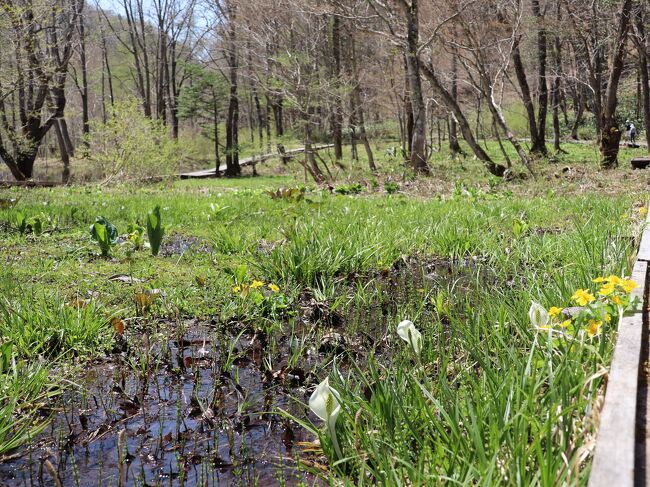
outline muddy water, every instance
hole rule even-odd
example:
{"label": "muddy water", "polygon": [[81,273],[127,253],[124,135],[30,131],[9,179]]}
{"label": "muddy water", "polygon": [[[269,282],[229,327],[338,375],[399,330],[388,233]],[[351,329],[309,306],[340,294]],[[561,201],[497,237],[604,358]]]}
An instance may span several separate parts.
{"label": "muddy water", "polygon": [[[305,409],[290,398],[288,387],[261,372],[260,363],[254,353],[235,353],[234,365],[226,372],[222,355],[212,341],[212,333],[191,331],[178,340],[171,340],[167,349],[154,351],[140,363],[132,365],[116,360],[93,366],[78,381],[84,389],[68,396],[47,434],[34,443],[33,451],[14,462],[0,466],[0,477],[5,485],[55,485],[53,475],[42,462],[47,459],[54,465],[62,485],[118,485],[121,471],[122,485],[274,485],[282,478],[290,485],[301,480],[311,483],[310,476],[295,469],[296,442],[308,439],[300,429],[274,411],[281,409],[303,417]],[[305,390],[294,386],[290,394],[304,400]],[[255,350],[243,338],[237,348]],[[133,370],[142,366],[150,372],[143,374]]]}
{"label": "muddy water", "polygon": [[[0,465],[0,486],[53,486],[57,480],[64,486],[155,486],[270,485],[323,484],[303,465],[326,464],[326,460],[302,450],[315,438],[280,413],[280,409],[302,419],[310,417],[304,405],[318,380],[323,378],[322,367],[339,353],[362,366],[368,349],[387,357],[391,351],[385,345],[389,327],[404,306],[410,309],[423,300],[423,294],[441,288],[463,294],[476,284],[480,272],[475,261],[454,262],[405,260],[395,267],[365,276],[349,276],[349,296],[361,281],[369,285],[368,301],[332,311],[328,304],[304,297],[299,315],[298,328],[324,327],[317,343],[307,344],[298,364],[289,369],[287,359],[292,343],[288,336],[279,336],[271,348],[269,337],[251,330],[240,334],[237,323],[225,326],[191,322],[181,327],[161,321],[157,334],[133,333],[127,345],[101,362],[92,364],[76,381],[79,387],[71,389],[56,405],[52,425],[14,460]],[[433,319],[433,310],[430,305],[422,310],[421,319]],[[338,363],[345,368],[345,357]]]}

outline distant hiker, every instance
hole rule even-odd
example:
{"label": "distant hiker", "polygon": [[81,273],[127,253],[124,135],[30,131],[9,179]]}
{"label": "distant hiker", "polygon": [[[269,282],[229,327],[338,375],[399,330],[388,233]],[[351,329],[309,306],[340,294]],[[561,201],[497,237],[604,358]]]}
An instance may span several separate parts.
{"label": "distant hiker", "polygon": [[629,142],[634,145],[637,134],[637,130],[634,124],[628,120],[626,120],[626,132],[629,139]]}

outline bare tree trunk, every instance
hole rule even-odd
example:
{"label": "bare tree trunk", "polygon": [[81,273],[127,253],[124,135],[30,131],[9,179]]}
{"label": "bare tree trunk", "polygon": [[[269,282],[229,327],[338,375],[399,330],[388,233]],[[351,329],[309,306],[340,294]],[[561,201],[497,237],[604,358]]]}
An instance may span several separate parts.
{"label": "bare tree trunk", "polygon": [[418,55],[419,31],[419,11],[418,0],[411,0],[410,5],[405,2],[401,3],[407,20],[406,53],[407,76],[410,95],[410,100],[413,112],[413,136],[410,147],[410,157],[409,164],[414,171],[423,174],[430,174],[430,169],[427,163],[426,140],[426,111],[423,96],[420,75],[420,63]]}
{"label": "bare tree trunk", "polygon": [[89,115],[89,105],[88,82],[87,72],[86,51],[84,16],[83,14],[79,16],[78,30],[79,28],[79,46],[80,62],[82,81],[81,91],[82,113],[82,132],[83,136],[82,143],[87,149],[88,145],[88,137],[90,132]]}
{"label": "bare tree trunk", "polygon": [[507,168],[494,162],[475,139],[470,126],[459,105],[452,95],[444,88],[431,67],[424,63],[420,64],[423,73],[430,83],[433,89],[441,98],[443,102],[455,117],[464,138],[478,159],[482,161],[488,171],[492,174],[499,176],[503,176]]}
{"label": "bare tree trunk", "polygon": [[537,121],[538,137],[538,146],[532,145],[531,152],[538,152],[542,154],[547,154],[546,143],[546,127],[548,100],[548,91],[546,75],[547,55],[547,35],[544,26],[544,17],[540,9],[539,0],[531,0],[531,5],[533,13],[537,21],[537,46],[538,68],[538,117]]}
{"label": "bare tree trunk", "polygon": [[67,123],[64,117],[59,117],[58,121],[67,152],[70,156],[74,157],[75,149],[70,136]]}
{"label": "bare tree trunk", "polygon": [[638,72],[639,70],[642,98],[642,108],[644,123],[644,128],[648,154],[650,154],[650,86],[648,70],[648,40],[645,31],[644,23],[645,11],[643,7],[644,3],[641,3],[635,15],[635,25],[636,29],[634,39],[638,54],[639,61]]}
{"label": "bare tree trunk", "polygon": [[343,118],[341,102],[341,97],[338,88],[340,86],[341,66],[341,51],[340,18],[334,14],[332,21],[332,58],[334,85],[335,89],[332,118],[332,126],[335,160],[339,161],[343,158],[342,139],[342,130]]}
{"label": "bare tree trunk", "polygon": [[98,18],[100,29],[101,40],[102,64],[102,102],[104,106],[103,114],[104,122],[105,124],[107,117],[104,102],[104,77],[105,75],[108,85],[108,90],[109,100],[112,108],[114,105],[114,100],[115,102],[112,80],[112,75],[108,56],[108,52],[106,42],[106,34],[103,28],[103,23],[98,12]]}
{"label": "bare tree trunk", "polygon": [[219,148],[219,117],[217,97],[216,93],[213,93],[213,104],[212,108],[213,114],[213,126],[214,148],[215,163],[216,177],[220,177],[220,172],[221,160]]}
{"label": "bare tree trunk", "polygon": [[177,71],[178,67],[177,50],[177,43],[174,38],[169,45],[169,49],[168,62],[169,68],[166,73],[168,99],[167,103],[169,111],[169,120],[171,127],[171,135],[173,139],[178,139],[179,133],[178,101],[178,97],[180,94],[180,88],[177,82]]}
{"label": "bare tree trunk", "polygon": [[[557,152],[563,152],[560,144],[561,134],[559,115],[560,105],[560,96],[562,73],[562,63],[561,42],[559,34],[556,34],[554,40],[555,76],[553,82],[552,94],[553,116],[554,144],[554,150]],[[561,4],[558,0],[556,7],[556,19],[559,25],[561,21]]]}
{"label": "bare tree trunk", "polygon": [[576,88],[575,93],[573,99],[573,104],[575,116],[571,129],[571,138],[574,140],[578,140],[578,129],[582,121],[585,108],[585,104],[584,97],[582,93],[582,88]]}
{"label": "bare tree trunk", "polygon": [[280,137],[284,135],[284,123],[283,104],[283,100],[280,96],[280,98],[276,100],[273,106],[274,122],[275,122],[276,136]]}
{"label": "bare tree trunk", "polygon": [[[453,116],[449,118],[449,147],[451,155],[454,157],[462,153],[458,140],[457,127],[457,122]],[[457,100],[457,94],[458,90],[457,86],[458,66],[458,60],[455,54],[452,57],[452,68],[451,95],[456,102]]]}
{"label": "bare tree trunk", "polygon": [[515,149],[520,159],[532,175],[533,171],[530,162],[523,148],[508,126],[502,113],[500,108],[496,103],[493,97],[493,94],[490,87],[487,87],[486,100],[495,122],[501,129],[504,133],[506,137]]}
{"label": "bare tree trunk", "polygon": [[59,152],[61,159],[63,163],[62,182],[65,183],[69,182],[70,176],[70,160],[69,156],[62,132],[61,128],[60,121],[56,121],[53,125],[59,148]]}
{"label": "bare tree trunk", "polygon": [[316,182],[321,183],[326,180],[325,176],[317,164],[312,145],[312,137],[311,120],[312,110],[310,109],[304,124],[305,167],[309,171]]}
{"label": "bare tree trunk", "polygon": [[618,166],[618,155],[620,140],[622,135],[616,119],[617,97],[617,92],[620,79],[624,67],[625,47],[626,41],[630,26],[630,20],[632,0],[623,0],[617,32],[611,51],[610,64],[610,70],[602,116],[601,157],[602,155],[601,166],[604,170]]}
{"label": "bare tree trunk", "polygon": [[238,63],[236,45],[236,8],[229,0],[227,7],[229,28],[228,35],[227,54],[229,72],[230,92],[229,98],[228,117],[226,123],[226,176],[236,176],[240,175],[238,138],[239,118],[238,79],[237,73],[238,69]]}
{"label": "bare tree trunk", "polygon": [[527,79],[524,66],[521,57],[519,46],[519,41],[518,39],[513,47],[512,54],[513,64],[516,76],[521,93],[522,100],[526,111],[528,122],[531,141],[531,152],[536,152],[540,153],[545,149],[545,145],[540,138],[535,112],[534,105]]}

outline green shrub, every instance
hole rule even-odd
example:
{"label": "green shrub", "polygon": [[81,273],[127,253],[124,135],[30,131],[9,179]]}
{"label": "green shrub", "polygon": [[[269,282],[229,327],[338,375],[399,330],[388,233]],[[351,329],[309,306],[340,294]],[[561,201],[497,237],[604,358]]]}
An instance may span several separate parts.
{"label": "green shrub", "polygon": [[152,176],[169,176],[175,172],[184,154],[179,144],[169,136],[168,130],[161,121],[149,119],[142,114],[136,100],[130,100],[116,103],[111,116],[106,123],[94,123],[88,140],[89,144],[90,162],[98,176],[106,181],[142,180]]}

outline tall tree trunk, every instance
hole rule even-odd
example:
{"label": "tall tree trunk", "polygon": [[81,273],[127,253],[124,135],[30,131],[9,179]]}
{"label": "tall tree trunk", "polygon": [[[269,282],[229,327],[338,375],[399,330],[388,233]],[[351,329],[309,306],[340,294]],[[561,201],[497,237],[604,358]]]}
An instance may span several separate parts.
{"label": "tall tree trunk", "polygon": [[[561,135],[560,122],[559,118],[560,102],[561,96],[560,96],[562,72],[562,65],[561,40],[559,34],[556,34],[554,40],[554,48],[555,74],[553,82],[552,94],[553,116],[554,144],[554,149],[557,153],[562,151],[560,143]],[[561,5],[559,1],[557,1],[556,10],[556,19],[559,25],[561,21]]]}
{"label": "tall tree trunk", "polygon": [[67,123],[64,117],[60,117],[58,120],[65,145],[67,151],[70,156],[74,157],[75,149],[70,136]]}
{"label": "tall tree trunk", "polygon": [[578,129],[581,125],[585,108],[585,103],[582,86],[576,87],[575,92],[573,98],[574,120],[571,129],[571,138],[574,140],[578,140]]}
{"label": "tall tree trunk", "polygon": [[332,127],[335,158],[336,161],[340,161],[343,157],[342,140],[343,109],[342,108],[340,88],[341,64],[341,37],[340,18],[334,14],[332,21],[332,73],[334,80],[335,93],[333,99]]}
{"label": "tall tree trunk", "polygon": [[216,93],[213,93],[213,102],[212,106],[213,116],[213,126],[214,148],[215,163],[216,177],[220,177],[220,172],[221,160],[219,148],[219,117],[217,95]]}
{"label": "tall tree trunk", "polygon": [[59,152],[61,159],[63,163],[62,182],[65,183],[69,182],[70,176],[70,160],[67,148],[64,139],[61,128],[60,121],[56,121],[53,125],[59,148]]}
{"label": "tall tree trunk", "polygon": [[[106,41],[106,34],[103,28],[103,23],[98,12],[98,18],[100,27],[102,62],[102,80],[104,79],[105,74],[108,85],[108,91],[109,99],[112,109],[115,100],[114,95],[111,69],[108,56],[108,51]],[[104,110],[104,123],[107,118],[105,111]],[[102,91],[104,89],[104,85],[102,81]],[[102,102],[104,99],[102,94],[102,96]]]}
{"label": "tall tree trunk", "polygon": [[[458,140],[457,125],[456,119],[452,115],[449,119],[449,147],[451,155],[454,157],[462,153]],[[452,55],[452,72],[451,89],[450,93],[454,101],[457,101],[458,87],[457,88],[458,65],[458,59],[456,55]]]}
{"label": "tall tree trunk", "polygon": [[230,89],[228,115],[226,126],[226,176],[238,176],[241,172],[239,161],[238,132],[239,124],[238,74],[238,63],[236,45],[236,7],[229,1],[227,6],[229,27],[227,51],[229,74]]}
{"label": "tall tree trunk", "polygon": [[521,57],[519,46],[520,39],[518,39],[513,47],[512,54],[513,64],[516,76],[521,93],[522,100],[526,111],[531,141],[531,152],[539,152],[544,145],[540,139],[534,107],[534,105],[527,79],[525,69]]}
{"label": "tall tree trunk", "polygon": [[90,132],[89,115],[89,105],[88,82],[87,72],[86,51],[84,16],[83,14],[79,16],[79,44],[80,64],[82,80],[81,92],[82,112],[82,131],[83,137],[82,142],[87,149],[88,146],[88,137]]}
{"label": "tall tree trunk", "polygon": [[648,154],[650,154],[650,84],[648,70],[648,58],[649,54],[648,45],[648,40],[645,31],[644,23],[645,17],[645,10],[642,3],[635,16],[635,23],[636,31],[634,37],[639,59],[639,64],[638,68],[640,77],[642,97],[642,108],[644,123],[644,128]]}
{"label": "tall tree trunk", "polygon": [[413,137],[411,141],[409,163],[412,169],[418,173],[425,174],[430,174],[430,169],[427,163],[426,136],[426,109],[423,96],[420,74],[420,63],[418,55],[419,39],[419,0],[411,0],[410,5],[405,2],[401,3],[407,20],[406,56],[407,72],[410,100],[413,112]]}
{"label": "tall tree trunk", "polygon": [[611,50],[610,65],[610,70],[602,116],[602,127],[601,146],[601,166],[604,170],[618,166],[618,156],[620,140],[622,135],[616,119],[617,97],[617,92],[620,79],[624,66],[625,46],[630,26],[630,20],[632,0],[623,0],[616,36]]}
{"label": "tall tree trunk", "polygon": [[169,51],[168,60],[169,68],[167,76],[167,83],[169,115],[171,128],[171,135],[173,139],[178,139],[179,133],[178,101],[178,97],[180,93],[180,89],[177,82],[177,73],[178,65],[176,40],[171,40],[169,47]]}
{"label": "tall tree trunk", "polygon": [[538,69],[538,117],[537,122],[538,138],[537,145],[531,145],[531,152],[537,152],[543,154],[547,154],[546,143],[546,127],[548,100],[548,91],[546,75],[547,55],[547,35],[544,26],[544,18],[540,8],[539,0],[531,0],[531,4],[532,10],[537,22],[537,47]]}
{"label": "tall tree trunk", "polygon": [[284,135],[284,122],[283,103],[283,99],[279,96],[274,103],[273,106],[274,121],[275,123],[276,136],[280,137]]}

